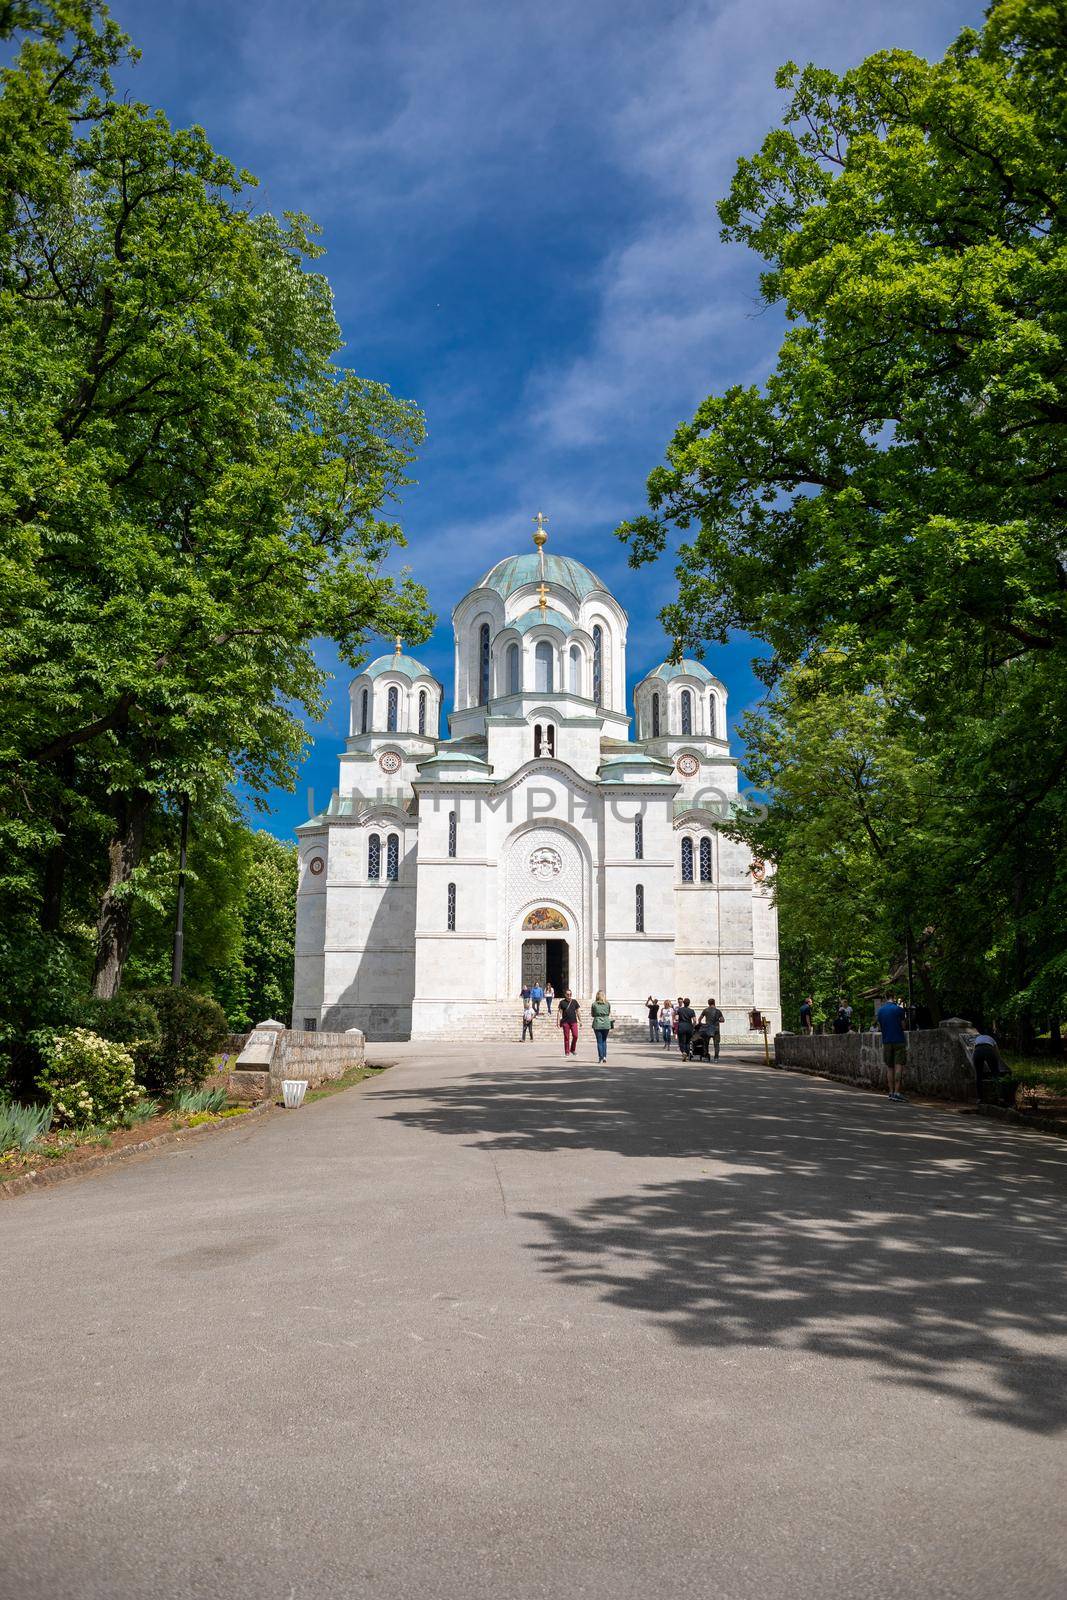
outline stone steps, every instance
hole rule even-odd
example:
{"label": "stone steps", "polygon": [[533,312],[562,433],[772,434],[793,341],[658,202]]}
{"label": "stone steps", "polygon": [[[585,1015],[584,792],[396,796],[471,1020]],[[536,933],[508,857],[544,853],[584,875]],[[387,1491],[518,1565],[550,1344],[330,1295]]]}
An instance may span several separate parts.
{"label": "stone steps", "polygon": [[[516,1001],[483,1002],[474,1006],[460,1018],[442,1025],[432,1034],[413,1034],[414,1042],[423,1042],[431,1046],[435,1042],[460,1043],[484,1043],[517,1041],[521,1039],[521,1005]],[[618,1017],[611,1038],[620,1043],[649,1044],[647,1019],[643,1016],[639,1019]],[[557,1012],[555,1007],[550,1015],[543,1008],[534,1022],[534,1039],[543,1041],[555,1037]],[[758,1035],[750,1035],[742,1040],[730,1039],[724,1033],[722,1043],[762,1043]],[[588,1007],[583,1006],[582,1033],[589,1031]]]}

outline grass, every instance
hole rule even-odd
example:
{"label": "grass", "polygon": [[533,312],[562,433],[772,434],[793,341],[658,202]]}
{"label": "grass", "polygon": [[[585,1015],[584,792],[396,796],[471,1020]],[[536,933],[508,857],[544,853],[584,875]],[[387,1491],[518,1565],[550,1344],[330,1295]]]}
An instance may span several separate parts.
{"label": "grass", "polygon": [[1050,1098],[1056,1099],[1067,1098],[1067,1063],[1048,1058],[1027,1057],[1007,1055],[1005,1059],[1013,1076],[1019,1084],[1021,1101],[1032,1104]]}
{"label": "grass", "polygon": [[160,1113],[160,1108],[157,1102],[149,1098],[138,1101],[125,1112],[121,1120],[121,1125],[128,1128],[138,1126],[151,1120]]}
{"label": "grass", "polygon": [[363,1065],[350,1067],[341,1077],[323,1083],[320,1087],[307,1090],[305,1097],[304,1104],[338,1093],[347,1089],[364,1080],[378,1076],[388,1068]]}

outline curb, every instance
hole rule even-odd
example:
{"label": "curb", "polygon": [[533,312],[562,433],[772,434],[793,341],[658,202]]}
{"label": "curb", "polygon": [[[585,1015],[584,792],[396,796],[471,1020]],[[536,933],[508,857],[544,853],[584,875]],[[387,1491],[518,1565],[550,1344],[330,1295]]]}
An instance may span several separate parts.
{"label": "curb", "polygon": [[138,1155],[203,1135],[217,1134],[246,1124],[246,1118],[260,1117],[274,1109],[272,1100],[267,1100],[251,1108],[244,1116],[227,1118],[217,1123],[205,1123],[194,1127],[168,1131],[114,1151],[104,1151],[64,1165],[23,1174],[0,1184],[0,1199],[13,1198],[35,1189],[48,1187],[71,1178],[80,1177]]}
{"label": "curb", "polygon": [[[935,1096],[916,1094],[913,1090],[909,1097],[913,1104],[967,1116],[982,1116],[1007,1123],[1019,1128],[1061,1138],[1067,1137],[1067,1126],[1061,1121],[1043,1117],[1034,1117],[1011,1108],[976,1102],[963,1104],[957,1101],[942,1100]],[[885,1093],[867,1080],[834,1075],[789,1064],[771,1063],[777,1070],[808,1077],[869,1093],[880,1094]]]}
{"label": "curb", "polygon": [[1067,1126],[1062,1119],[1055,1119],[1038,1115],[1031,1115],[1013,1108],[981,1103],[972,1108],[973,1113],[1019,1127],[1062,1138],[1067,1138]]}

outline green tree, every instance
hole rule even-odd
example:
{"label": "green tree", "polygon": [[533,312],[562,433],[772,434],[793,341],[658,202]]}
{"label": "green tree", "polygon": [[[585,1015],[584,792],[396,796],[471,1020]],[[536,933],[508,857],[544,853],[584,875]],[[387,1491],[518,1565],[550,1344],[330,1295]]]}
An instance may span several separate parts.
{"label": "green tree", "polygon": [[250,863],[239,909],[240,945],[234,960],[212,977],[212,991],[223,1005],[232,1027],[239,1032],[269,1018],[288,1022],[292,1010],[298,869],[296,849],[259,830],[248,836]]}
{"label": "green tree", "polygon": [[[108,72],[129,46],[97,0],[0,6],[0,35],[19,45],[0,77],[0,205],[5,233],[0,275],[0,829],[15,863],[5,883],[15,917],[44,935],[95,924],[94,992],[104,998],[117,990],[130,949],[136,876],[162,809],[184,794],[213,803],[235,777],[254,794],[293,780],[304,742],[303,717],[321,713],[324,678],[310,647],[317,636],[331,637],[351,663],[373,632],[425,637],[429,621],[421,588],[382,569],[403,535],[384,511],[402,487],[423,427],[418,410],[335,362],[340,340],[327,281],[308,267],[321,252],[306,218],[254,215],[246,195],[253,180],[214,152],[200,129],[174,130],[160,111],[115,98]],[[72,870],[85,901],[70,909]]]}
{"label": "green tree", "polygon": [[742,628],[767,640],[781,663],[800,659],[813,640],[882,655],[902,640],[940,651],[949,630],[1005,660],[1026,652],[1061,653],[1067,640],[1064,516],[1067,491],[1067,271],[1067,21],[1061,6],[1032,0],[999,0],[983,32],[966,31],[938,64],[902,51],[881,52],[845,74],[787,65],[777,80],[790,96],[784,121],[755,157],[741,161],[729,196],[719,207],[724,237],[748,243],[763,258],[762,295],[792,322],[768,383],[711,396],[676,434],[648,486],[653,515],[622,525],[637,563],[664,550],[671,525],[697,533],[680,551],[681,598],[664,615],[671,635],[691,644]]}
{"label": "green tree", "polygon": [[[912,817],[904,804],[890,871],[868,838],[837,914],[846,922],[874,880],[893,927],[923,927],[923,965],[944,1006],[996,1007],[1028,1033],[1041,1020],[1055,1028],[1067,1005],[1063,860],[1049,845],[1063,836],[1067,750],[1067,568],[1064,563],[1067,482],[1067,23],[1062,6],[1035,0],[996,0],[981,31],[965,30],[940,63],[885,50],[843,74],[788,64],[777,80],[789,97],[783,122],[739,168],[719,211],[725,238],[746,243],[763,258],[762,293],[791,323],[767,383],[710,396],[676,435],[648,482],[650,513],[620,527],[635,566],[656,558],[680,530],[678,600],[662,614],[681,651],[744,629],[770,646],[760,669],[774,693],[763,730],[753,729],[752,777],[770,782],[771,815],[761,832],[775,831],[784,940],[797,939],[823,964],[840,946],[811,897],[788,885],[829,883],[842,867],[818,812],[841,824],[836,716],[848,740],[857,734],[853,711],[889,719],[863,739],[881,797],[923,804]],[[879,961],[892,961],[884,916],[875,942]],[[780,751],[792,740],[800,767],[792,774]],[[850,801],[853,843],[860,817],[858,792]],[[805,783],[812,803],[798,808],[797,783]]]}

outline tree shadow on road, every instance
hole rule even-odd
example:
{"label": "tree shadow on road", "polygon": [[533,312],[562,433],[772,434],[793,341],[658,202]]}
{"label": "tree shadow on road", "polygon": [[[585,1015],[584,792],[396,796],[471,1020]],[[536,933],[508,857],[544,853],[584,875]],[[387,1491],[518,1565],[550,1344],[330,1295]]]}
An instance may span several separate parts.
{"label": "tree shadow on road", "polygon": [[496,1151],[605,1151],[633,1158],[681,1158],[698,1163],[692,1175],[589,1201],[573,1213],[526,1212],[545,1234],[532,1245],[545,1272],[595,1292],[607,1303],[654,1318],[683,1343],[710,1347],[770,1346],[877,1364],[883,1379],[963,1404],[978,1416],[1048,1435],[1067,1425],[1067,1150],[1054,1141],[911,1107],[809,1080],[728,1068],[711,1071],[674,1066],[625,1071],[569,1066],[540,1074],[498,1072],[392,1095],[396,1119],[440,1134],[465,1136]]}

